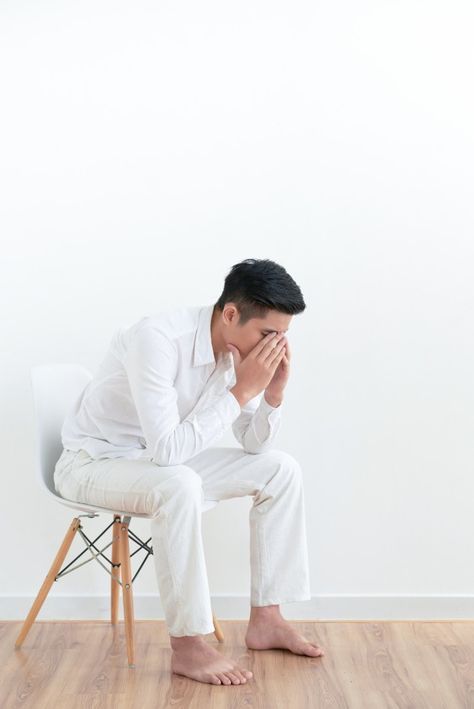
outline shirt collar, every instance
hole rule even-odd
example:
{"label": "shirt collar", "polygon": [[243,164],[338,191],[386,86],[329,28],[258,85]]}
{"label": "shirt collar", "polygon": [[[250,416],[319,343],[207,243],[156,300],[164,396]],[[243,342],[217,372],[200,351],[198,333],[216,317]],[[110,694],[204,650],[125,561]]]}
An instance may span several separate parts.
{"label": "shirt collar", "polygon": [[[217,365],[216,359],[213,351],[211,333],[211,322],[214,306],[214,304],[202,306],[199,310],[198,317],[198,322],[194,341],[193,360],[193,367],[209,364]],[[233,358],[231,352],[222,353],[223,361],[223,365],[225,369],[233,368]],[[218,360],[220,359],[218,354]]]}
{"label": "shirt collar", "polygon": [[216,364],[212,345],[211,332],[211,321],[214,305],[210,305],[203,306],[199,309],[198,318],[198,322],[194,341],[193,364],[194,367],[206,364]]}

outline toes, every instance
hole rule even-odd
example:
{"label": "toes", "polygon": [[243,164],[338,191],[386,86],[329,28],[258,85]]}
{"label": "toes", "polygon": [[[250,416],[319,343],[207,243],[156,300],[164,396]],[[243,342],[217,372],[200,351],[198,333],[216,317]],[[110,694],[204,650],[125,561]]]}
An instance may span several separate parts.
{"label": "toes", "polygon": [[218,676],[214,674],[215,675],[211,675],[211,677],[212,683],[220,685],[221,683],[221,681]]}
{"label": "toes", "polygon": [[241,670],[235,669],[234,672],[240,680],[243,683],[247,681],[247,679],[243,672]]}
{"label": "toes", "polygon": [[253,677],[253,673],[251,671],[247,670],[242,670],[243,675],[249,679]]}
{"label": "toes", "polygon": [[307,650],[309,650],[312,656],[320,656],[324,654],[323,650],[317,645],[312,643],[308,643],[306,646]]}
{"label": "toes", "polygon": [[319,656],[323,653],[320,647],[310,642],[306,642],[289,648],[293,652],[297,654],[315,657]]}
{"label": "toes", "polygon": [[235,672],[231,671],[226,671],[226,674],[231,680],[234,684],[239,684],[241,683],[241,679],[239,677]]}
{"label": "toes", "polygon": [[222,683],[227,685],[231,684],[231,681],[229,677],[223,672],[219,673],[216,673],[218,678],[220,679]]}
{"label": "toes", "polygon": [[311,654],[311,656],[319,656],[324,655],[323,649],[319,645],[315,643],[310,642],[306,637],[300,636],[299,640],[303,642],[300,646],[299,651],[305,654]]}

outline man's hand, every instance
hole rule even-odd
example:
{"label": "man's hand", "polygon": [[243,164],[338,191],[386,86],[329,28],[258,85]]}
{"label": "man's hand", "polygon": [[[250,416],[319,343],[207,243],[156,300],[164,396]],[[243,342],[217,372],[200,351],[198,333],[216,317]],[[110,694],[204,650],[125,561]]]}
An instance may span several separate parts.
{"label": "man's hand", "polygon": [[287,338],[284,336],[280,342],[284,341],[285,345],[285,353],[275,371],[272,379],[266,388],[264,394],[266,401],[272,406],[276,407],[281,404],[283,397],[283,392],[289,379],[291,354]]}
{"label": "man's hand", "polygon": [[[232,352],[236,377],[236,384],[231,390],[237,397],[241,405],[266,389],[272,380],[279,365],[285,355],[285,344],[278,335],[268,335],[261,340],[248,354],[243,360],[239,351],[234,345],[228,344],[226,348]],[[270,396],[274,395],[270,391]]]}

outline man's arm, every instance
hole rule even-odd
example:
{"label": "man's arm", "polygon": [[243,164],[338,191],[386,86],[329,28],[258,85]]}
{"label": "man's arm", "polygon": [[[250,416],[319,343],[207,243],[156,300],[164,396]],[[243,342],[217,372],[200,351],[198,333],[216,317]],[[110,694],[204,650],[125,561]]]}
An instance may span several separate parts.
{"label": "man's arm", "polygon": [[264,395],[265,391],[261,393],[247,402],[242,408],[241,414],[232,424],[232,428],[234,435],[237,440],[243,447],[246,452],[251,453],[259,453],[268,450],[271,446],[279,430],[281,422],[281,410],[282,404],[275,406],[268,403]]}
{"label": "man's arm", "polygon": [[213,398],[211,404],[180,421],[177,403],[177,393],[174,384],[178,363],[178,354],[175,344],[162,333],[150,327],[143,327],[134,334],[124,359],[124,365],[127,373],[131,391],[147,445],[152,450],[152,461],[164,466],[181,464],[212,444],[220,438],[241,413],[241,407],[236,397],[228,390],[220,396]]}

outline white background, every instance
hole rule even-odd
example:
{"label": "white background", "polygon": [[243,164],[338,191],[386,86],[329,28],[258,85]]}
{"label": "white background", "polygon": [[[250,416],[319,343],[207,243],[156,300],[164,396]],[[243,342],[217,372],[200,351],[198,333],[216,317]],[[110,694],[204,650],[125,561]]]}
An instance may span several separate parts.
{"label": "white background", "polygon": [[[74,514],[41,495],[34,476],[34,428],[29,370],[33,364],[78,361],[94,372],[115,329],[170,305],[215,303],[231,265],[245,258],[271,258],[284,266],[301,287],[308,309],[291,321],[292,370],[278,445],[298,458],[304,469],[313,614],[324,611],[318,600],[346,596],[342,617],[357,613],[356,600],[389,596],[391,605],[365,606],[365,617],[388,615],[402,597],[437,597],[431,615],[443,615],[443,600],[460,595],[472,613],[474,538],[473,393],[473,174],[474,170],[473,13],[471,2],[267,1],[217,2],[6,2],[0,4],[1,362],[2,537],[1,592],[7,613],[25,615],[31,599],[15,606],[18,596],[35,596]],[[249,498],[226,501],[203,517],[211,594],[236,598],[249,594],[248,518]],[[109,580],[95,563],[55,584],[50,595],[107,595]],[[135,594],[158,594],[151,560],[139,578]],[[133,528],[147,539],[148,523],[140,519]],[[237,445],[230,432],[221,444]],[[103,529],[94,519],[89,529]]]}

